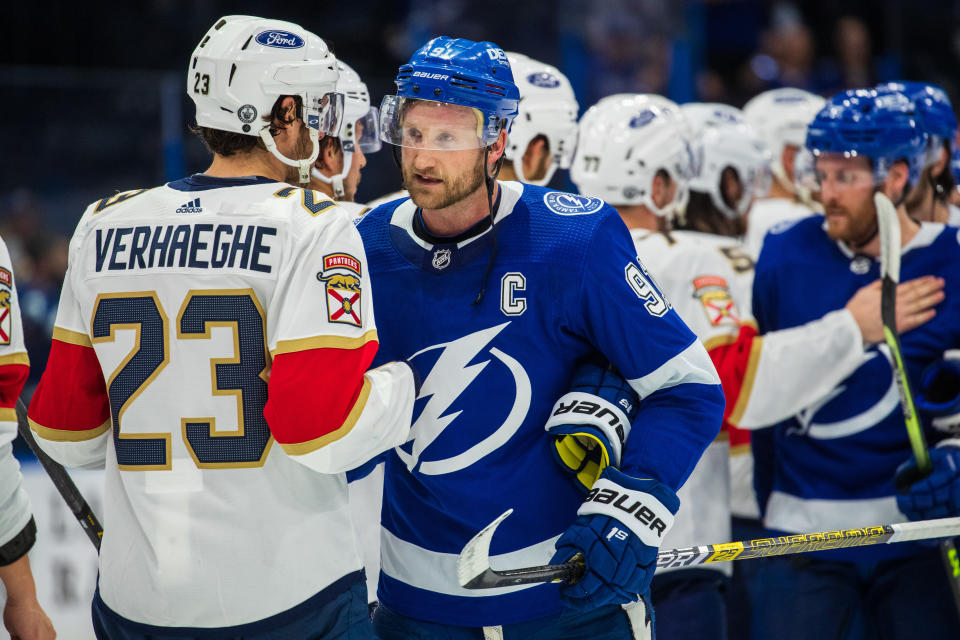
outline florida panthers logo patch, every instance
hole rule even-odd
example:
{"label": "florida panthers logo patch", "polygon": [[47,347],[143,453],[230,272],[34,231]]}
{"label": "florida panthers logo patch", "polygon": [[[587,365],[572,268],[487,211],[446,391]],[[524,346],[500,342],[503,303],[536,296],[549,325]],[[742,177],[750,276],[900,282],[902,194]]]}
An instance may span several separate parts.
{"label": "florida panthers logo patch", "polygon": [[361,262],[350,254],[342,253],[336,253],[323,256],[323,270],[317,273],[317,279],[325,284],[328,313],[329,322],[350,324],[358,327],[362,325],[361,316]]}
{"label": "florida panthers logo patch", "polygon": [[11,307],[12,287],[12,275],[10,271],[4,268],[0,267],[0,345],[8,345],[11,343],[12,329],[12,311]]}
{"label": "florida panthers logo patch", "polygon": [[730,294],[727,282],[724,278],[717,276],[700,276],[693,279],[694,297],[699,298],[711,326],[740,325],[739,315],[736,308],[735,303]]}

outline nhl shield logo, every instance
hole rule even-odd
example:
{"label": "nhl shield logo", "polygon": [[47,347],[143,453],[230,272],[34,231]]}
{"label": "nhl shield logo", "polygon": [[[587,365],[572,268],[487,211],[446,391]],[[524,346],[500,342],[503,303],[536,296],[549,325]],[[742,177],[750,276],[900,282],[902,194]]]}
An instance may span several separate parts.
{"label": "nhl shield logo", "polygon": [[328,318],[329,322],[349,324],[358,327],[362,325],[361,316],[361,262],[350,254],[342,253],[335,253],[323,257],[323,270],[317,273],[317,279],[325,284]]}
{"label": "nhl shield logo", "polygon": [[694,297],[699,298],[711,326],[734,325],[739,327],[740,321],[735,303],[730,294],[728,284],[724,278],[717,276],[701,276],[693,279],[694,291]]}
{"label": "nhl shield logo", "polygon": [[434,253],[432,259],[432,267],[440,271],[450,265],[451,261],[451,249],[437,249]]}
{"label": "nhl shield logo", "polygon": [[10,271],[4,268],[0,267],[0,345],[7,345],[11,344],[12,330],[12,275]]}

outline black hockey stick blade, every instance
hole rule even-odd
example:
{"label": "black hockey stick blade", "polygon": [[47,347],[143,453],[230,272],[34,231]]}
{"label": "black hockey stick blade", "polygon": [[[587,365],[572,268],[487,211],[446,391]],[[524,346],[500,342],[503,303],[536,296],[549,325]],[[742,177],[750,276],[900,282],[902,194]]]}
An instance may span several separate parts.
{"label": "black hockey stick blade", "polygon": [[[833,549],[943,538],[960,535],[960,517],[933,520],[871,526],[833,531],[799,534],[660,551],[657,556],[657,568],[673,568]],[[467,543],[461,552],[458,562],[459,584],[468,589],[505,587],[532,583],[556,581],[574,582],[582,577],[585,567],[582,556],[576,556],[568,563],[507,570],[493,570],[489,564],[489,547],[494,530],[511,513],[512,509],[504,513]]]}
{"label": "black hockey stick blade", "polygon": [[77,519],[90,540],[99,552],[103,532],[103,527],[66,470],[43,451],[37,443],[30,429],[27,417],[27,409],[22,400],[18,399],[16,406],[16,411],[19,434],[39,461],[71,511]]}
{"label": "black hockey stick blade", "polygon": [[458,558],[458,577],[460,585],[469,589],[478,589],[513,586],[554,581],[574,583],[582,577],[585,567],[582,556],[578,554],[570,562],[554,565],[547,565],[511,570],[498,571],[491,568],[489,562],[489,552],[491,540],[496,529],[514,510],[508,509],[471,539],[463,548]]}

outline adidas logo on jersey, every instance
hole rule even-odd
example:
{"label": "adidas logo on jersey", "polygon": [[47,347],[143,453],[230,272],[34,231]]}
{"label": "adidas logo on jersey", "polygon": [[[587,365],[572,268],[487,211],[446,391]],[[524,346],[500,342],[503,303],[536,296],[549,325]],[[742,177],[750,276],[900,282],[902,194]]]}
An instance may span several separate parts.
{"label": "adidas logo on jersey", "polygon": [[180,214],[195,213],[203,213],[199,198],[193,200],[182,205],[176,209],[176,213]]}

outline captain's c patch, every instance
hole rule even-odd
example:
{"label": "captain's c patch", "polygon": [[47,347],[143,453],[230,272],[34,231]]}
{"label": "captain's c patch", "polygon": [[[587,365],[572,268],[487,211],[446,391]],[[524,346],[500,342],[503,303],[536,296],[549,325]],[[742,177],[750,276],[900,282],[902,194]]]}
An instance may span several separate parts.
{"label": "captain's c patch", "polygon": [[362,325],[361,316],[361,264],[359,260],[347,253],[335,253],[324,256],[323,261],[323,270],[317,273],[317,279],[325,284],[328,320],[332,322],[350,324],[358,327]]}

